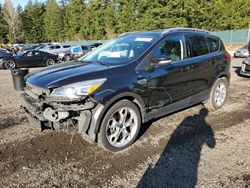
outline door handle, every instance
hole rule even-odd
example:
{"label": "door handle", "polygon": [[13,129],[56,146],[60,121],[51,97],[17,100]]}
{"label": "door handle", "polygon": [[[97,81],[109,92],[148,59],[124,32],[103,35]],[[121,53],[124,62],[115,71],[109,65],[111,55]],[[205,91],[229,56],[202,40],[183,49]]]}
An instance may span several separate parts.
{"label": "door handle", "polygon": [[192,69],[191,66],[183,66],[185,67],[181,68],[182,73],[183,72],[188,71]]}

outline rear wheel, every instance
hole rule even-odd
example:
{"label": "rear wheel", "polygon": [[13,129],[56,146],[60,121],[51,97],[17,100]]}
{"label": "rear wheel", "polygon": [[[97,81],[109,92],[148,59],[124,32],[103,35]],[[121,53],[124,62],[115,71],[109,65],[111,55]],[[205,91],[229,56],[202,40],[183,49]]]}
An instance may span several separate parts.
{"label": "rear wheel", "polygon": [[65,55],[64,60],[65,61],[70,61],[70,59],[71,59],[69,55]]}
{"label": "rear wheel", "polygon": [[9,70],[12,70],[16,68],[16,63],[12,60],[7,60],[4,64],[5,68]]}
{"label": "rear wheel", "polygon": [[214,84],[210,93],[210,96],[207,102],[203,105],[207,106],[205,107],[211,111],[216,110],[222,107],[224,104],[226,100],[228,92],[228,80],[225,78],[219,78]]}
{"label": "rear wheel", "polygon": [[52,59],[47,59],[46,64],[46,66],[51,66],[55,64],[55,61]]}
{"label": "rear wheel", "polygon": [[118,151],[125,149],[133,143],[137,137],[140,129],[141,123],[141,116],[138,107],[132,102],[128,100],[121,100],[111,107],[107,112],[102,122],[99,134],[98,135],[98,144],[102,146],[104,149],[115,152]]}

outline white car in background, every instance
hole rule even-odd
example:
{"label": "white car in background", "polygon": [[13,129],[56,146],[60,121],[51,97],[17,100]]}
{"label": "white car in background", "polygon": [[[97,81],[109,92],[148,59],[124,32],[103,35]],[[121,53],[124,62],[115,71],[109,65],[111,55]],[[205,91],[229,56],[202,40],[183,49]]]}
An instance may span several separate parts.
{"label": "white car in background", "polygon": [[245,58],[249,56],[248,45],[246,45],[244,46],[238,50],[234,53],[234,57],[236,57]]}
{"label": "white car in background", "polygon": [[81,45],[77,46],[74,46],[68,49],[63,52],[61,52],[58,54],[58,58],[63,61],[69,61],[73,59],[74,60],[75,60],[83,56],[92,51],[91,47],[86,45]]}
{"label": "white car in background", "polygon": [[39,50],[44,51],[55,55],[59,55],[58,54],[66,51],[70,49],[71,47],[71,45],[62,45],[58,43],[54,43],[52,44],[44,46],[42,49]]}

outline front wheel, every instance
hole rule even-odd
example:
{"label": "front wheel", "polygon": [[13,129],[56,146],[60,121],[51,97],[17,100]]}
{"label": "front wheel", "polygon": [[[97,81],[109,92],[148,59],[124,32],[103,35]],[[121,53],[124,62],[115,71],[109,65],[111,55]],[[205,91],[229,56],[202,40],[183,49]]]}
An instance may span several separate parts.
{"label": "front wheel", "polygon": [[141,123],[141,116],[138,107],[132,102],[128,100],[121,100],[112,106],[107,112],[102,122],[99,134],[98,135],[98,144],[102,146],[104,149],[115,152],[120,151],[126,148],[132,144],[136,139],[138,135],[140,129]]}
{"label": "front wheel", "polygon": [[222,107],[224,104],[226,100],[228,93],[228,86],[229,86],[227,78],[221,78],[217,79],[212,88],[210,94],[210,96],[207,102],[203,105],[207,106],[205,107],[211,111],[216,110]]}

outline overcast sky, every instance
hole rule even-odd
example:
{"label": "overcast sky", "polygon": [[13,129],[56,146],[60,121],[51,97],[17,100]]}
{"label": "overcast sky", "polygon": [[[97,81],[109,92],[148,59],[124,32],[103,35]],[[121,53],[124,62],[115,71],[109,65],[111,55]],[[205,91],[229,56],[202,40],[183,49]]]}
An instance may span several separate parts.
{"label": "overcast sky", "polygon": [[[19,4],[24,8],[28,1],[29,0],[12,0],[12,1],[15,7],[16,6]],[[3,4],[5,0],[0,0],[0,3]],[[46,0],[39,0],[40,2],[44,2]]]}

